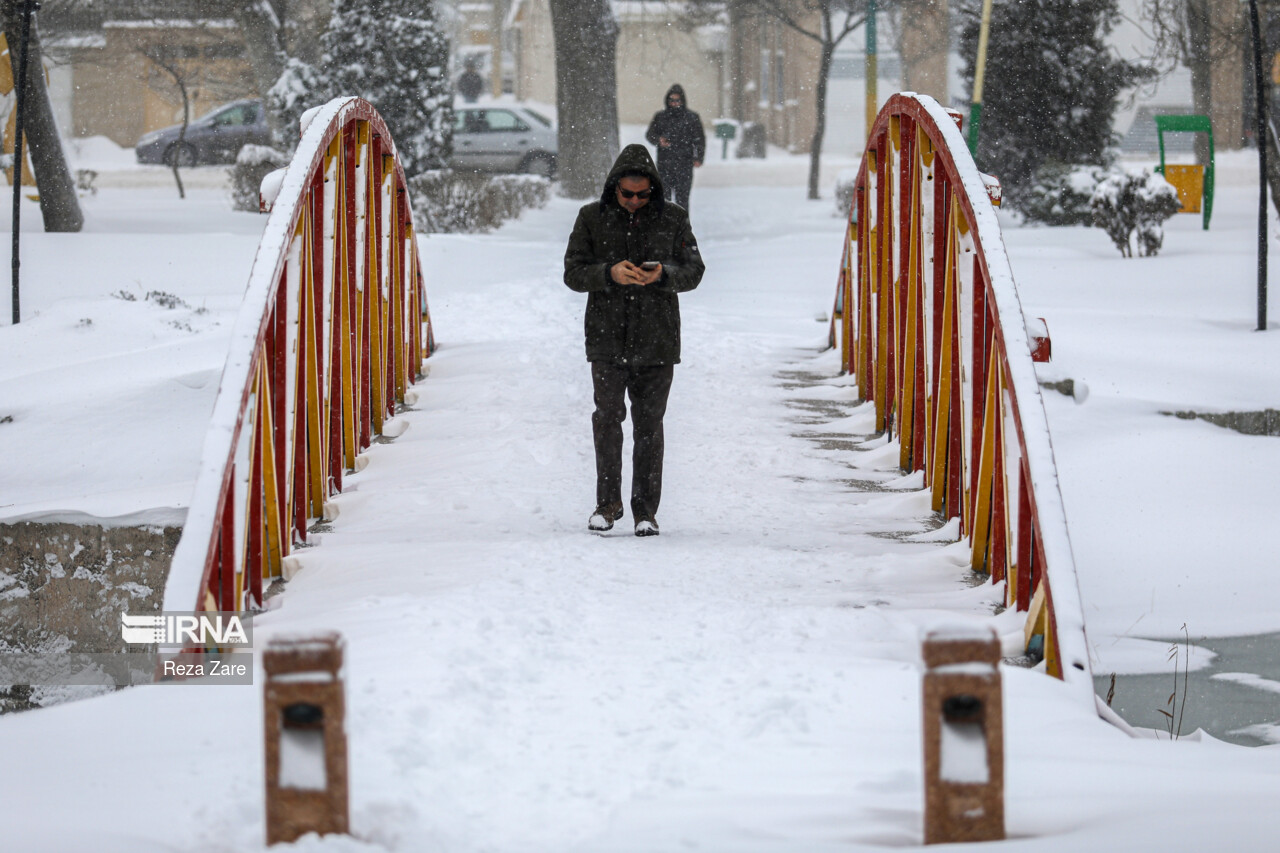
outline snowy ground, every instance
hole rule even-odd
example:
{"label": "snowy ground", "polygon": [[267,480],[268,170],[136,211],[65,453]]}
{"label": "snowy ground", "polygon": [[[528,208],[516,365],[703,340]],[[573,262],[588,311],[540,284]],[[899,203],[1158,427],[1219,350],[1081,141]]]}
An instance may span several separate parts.
{"label": "snowy ground", "polygon": [[[918,629],[942,620],[989,621],[1011,638],[1022,630],[1015,613],[991,618],[996,589],[966,586],[963,549],[941,542],[912,479],[899,477],[829,353],[821,355],[843,228],[828,202],[803,201],[804,157],[764,167],[708,166],[693,193],[693,221],[709,266],[702,287],[683,298],[685,352],[671,400],[661,538],[636,540],[626,520],[609,536],[584,532],[593,499],[588,374],[581,350],[581,297],[559,284],[560,258],[576,205],[561,199],[492,235],[432,236],[421,241],[440,347],[402,437],[369,450],[370,462],[337,501],[342,510],[273,610],[257,619],[258,642],[276,632],[335,627],[346,635],[353,839],[303,840],[298,850],[498,851],[835,851],[918,845],[921,837]],[[1007,238],[1028,314],[1047,317],[1056,353],[1047,378],[1075,377],[1091,388],[1083,403],[1046,392],[1091,637],[1100,670],[1162,668],[1166,643],[1137,644],[1120,638],[1169,636],[1186,620],[1197,635],[1280,630],[1280,609],[1264,572],[1274,563],[1274,535],[1264,519],[1278,467],[1275,442],[1159,415],[1161,409],[1237,410],[1276,407],[1275,333],[1253,334],[1247,190],[1222,188],[1213,231],[1176,220],[1159,259],[1123,260],[1096,229],[1010,229]],[[0,329],[0,427],[11,449],[0,489],[0,517],[77,513],[114,516],[185,505],[224,344],[263,220],[230,212],[220,190],[198,188],[185,203],[159,188],[108,188],[86,202],[86,235],[43,236],[33,207],[24,212],[24,323]],[[0,813],[7,850],[247,850],[262,846],[260,688],[149,687],[0,719]],[[1174,742],[1127,738],[1041,673],[1005,667],[1009,850],[1274,850],[1280,746],[1246,749],[1202,737]],[[171,292],[188,305],[165,308],[148,292]]]}

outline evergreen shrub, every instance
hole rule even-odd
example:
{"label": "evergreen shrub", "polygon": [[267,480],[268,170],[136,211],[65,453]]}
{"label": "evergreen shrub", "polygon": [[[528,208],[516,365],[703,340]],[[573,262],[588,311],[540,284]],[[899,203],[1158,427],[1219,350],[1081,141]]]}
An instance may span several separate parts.
{"label": "evergreen shrub", "polygon": [[[993,0],[977,160],[978,168],[1001,179],[1005,199],[1015,210],[1025,210],[1034,176],[1044,164],[1053,162],[1106,166],[1114,116],[1121,91],[1152,79],[1156,73],[1149,64],[1121,59],[1105,38],[1121,19],[1118,0]],[[960,54],[967,58],[962,74],[968,86],[973,86],[982,0],[958,0]]]}
{"label": "evergreen shrub", "polygon": [[291,58],[266,99],[282,127],[295,134],[299,117],[306,109],[322,105],[339,96],[356,95],[370,102],[386,122],[407,175],[445,167],[452,153],[453,109],[453,86],[446,73],[449,66],[449,44],[435,0],[332,0],[330,22],[320,41],[321,59],[315,66]]}

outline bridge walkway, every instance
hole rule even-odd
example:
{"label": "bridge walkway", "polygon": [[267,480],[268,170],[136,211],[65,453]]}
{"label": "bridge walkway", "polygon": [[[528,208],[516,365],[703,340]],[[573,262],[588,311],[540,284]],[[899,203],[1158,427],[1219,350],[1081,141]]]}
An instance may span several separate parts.
{"label": "bridge walkway", "polygon": [[[626,518],[604,537],[585,531],[593,490],[589,375],[581,348],[581,298],[559,283],[559,249],[545,238],[568,233],[575,205],[561,201],[492,237],[433,237],[421,242],[440,342],[414,405],[389,426],[400,437],[369,449],[369,463],[333,500],[341,512],[313,547],[297,552],[303,569],[289,582],[280,607],[257,618],[260,632],[337,628],[349,642],[355,788],[381,777],[398,779],[394,799],[415,812],[412,824],[465,839],[465,849],[599,849],[627,841],[655,849],[721,832],[768,836],[793,832],[799,815],[781,803],[804,800],[815,849],[840,837],[902,844],[918,831],[919,628],[943,620],[989,621],[1000,603],[999,589],[972,583],[966,547],[939,526],[918,475],[903,478],[891,447],[831,351],[820,355],[827,326],[814,321],[829,298],[831,238],[840,221],[793,203],[808,227],[772,238],[744,233],[732,190],[701,195],[695,221],[709,270],[702,287],[682,298],[685,347],[667,419],[667,461],[660,538],[637,539]],[[1011,611],[994,621],[1020,649],[1024,615]],[[882,817],[869,823],[841,802],[851,795]],[[751,200],[780,205],[794,192],[757,190]],[[1053,693],[1056,681],[1028,672],[1029,682]]]}

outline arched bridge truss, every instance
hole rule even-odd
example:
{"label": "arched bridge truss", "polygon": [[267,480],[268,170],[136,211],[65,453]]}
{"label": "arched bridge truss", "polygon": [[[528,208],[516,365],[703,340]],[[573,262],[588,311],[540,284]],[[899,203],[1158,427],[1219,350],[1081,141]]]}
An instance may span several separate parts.
{"label": "arched bridge truss", "polygon": [[193,498],[165,589],[164,610],[241,611],[262,608],[264,585],[282,574],[291,548],[305,541],[312,521],[326,517],[326,500],[341,489],[344,474],[358,468],[358,454],[372,443],[413,382],[434,346],[405,177],[387,127],[372,105],[357,98],[340,98],[312,112],[290,166],[274,180],[278,188],[251,273],[216,399]]}
{"label": "arched bridge truss", "polygon": [[898,93],[878,113],[859,171],[847,231],[832,332],[841,347],[844,368],[858,378],[862,398],[874,403],[877,429],[888,430],[900,445],[900,466],[907,472],[922,471],[936,512],[957,519],[970,546],[973,569],[1004,585],[1006,605],[1028,613],[1025,632],[1027,650],[1044,659],[1048,672],[1074,685],[1092,702],[1093,689],[1075,568],[1046,418],[1033,363],[1032,350],[1047,351],[1047,340],[1029,335],[992,201],[999,198],[998,182],[979,173],[960,133],[957,117],[926,96]]}

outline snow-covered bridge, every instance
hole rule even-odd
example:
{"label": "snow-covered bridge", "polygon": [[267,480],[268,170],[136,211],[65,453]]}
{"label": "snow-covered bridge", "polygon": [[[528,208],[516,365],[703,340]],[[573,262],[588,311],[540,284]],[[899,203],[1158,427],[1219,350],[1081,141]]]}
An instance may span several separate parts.
{"label": "snow-covered bridge", "polygon": [[[844,225],[789,186],[760,186],[745,169],[721,186],[695,190],[694,223],[710,268],[702,286],[683,300],[686,350],[669,407],[662,537],[587,534],[594,466],[589,431],[590,383],[581,352],[581,298],[559,284],[562,248],[576,205],[561,199],[492,235],[420,239],[421,266],[440,343],[411,404],[383,425],[391,441],[371,443],[331,497],[331,522],[310,525],[309,547],[294,551],[289,584],[255,620],[257,643],[277,634],[336,628],[346,637],[353,839],[303,839],[298,849],[497,850],[855,850],[919,844],[921,811],[919,631],[942,620],[991,624],[1017,653],[1025,641],[1025,614],[1005,605],[1006,588],[977,581],[958,520],[943,524],[921,473],[901,473],[901,452],[826,342]],[[0,747],[10,768],[0,792],[13,849],[256,849],[262,845],[261,696],[256,687],[141,688],[0,720]],[[1269,806],[1278,770],[1274,751],[1133,739],[1099,719],[1090,694],[1038,671],[1005,666],[1008,846],[1025,850],[1186,849],[1230,842],[1237,849],[1269,849],[1280,823]]]}

